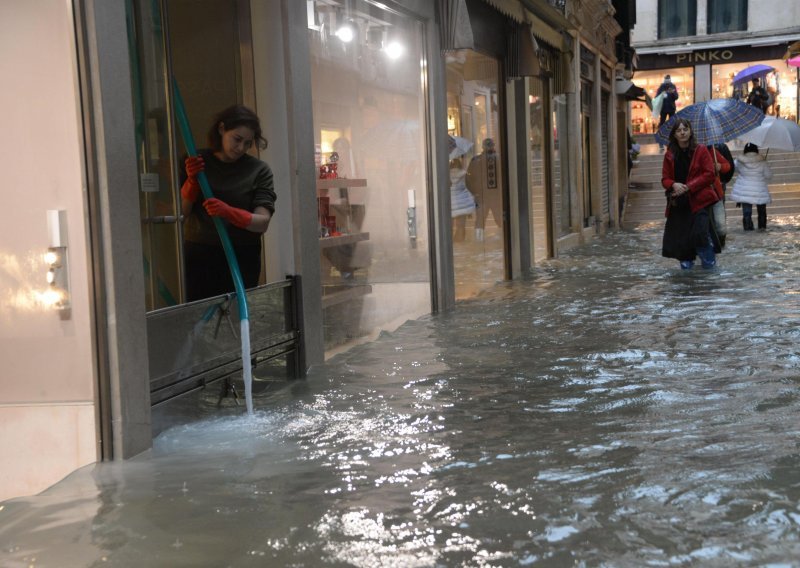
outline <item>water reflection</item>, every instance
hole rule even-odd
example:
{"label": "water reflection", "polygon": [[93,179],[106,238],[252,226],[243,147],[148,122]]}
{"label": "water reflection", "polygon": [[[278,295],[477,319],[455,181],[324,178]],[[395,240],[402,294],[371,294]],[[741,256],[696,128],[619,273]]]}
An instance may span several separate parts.
{"label": "water reflection", "polygon": [[[39,497],[8,502],[0,513],[0,565],[145,566],[598,566],[788,566],[800,556],[800,491],[798,334],[800,266],[795,219],[779,219],[767,234],[732,233],[717,271],[680,272],[672,261],[658,258],[659,226],[608,236],[541,267],[530,281],[503,284],[462,305],[456,313],[423,318],[332,360],[303,383],[267,394],[251,421],[229,406],[227,414],[167,431],[157,439],[151,457],[83,470]],[[65,563],[63,549],[75,556]]]}

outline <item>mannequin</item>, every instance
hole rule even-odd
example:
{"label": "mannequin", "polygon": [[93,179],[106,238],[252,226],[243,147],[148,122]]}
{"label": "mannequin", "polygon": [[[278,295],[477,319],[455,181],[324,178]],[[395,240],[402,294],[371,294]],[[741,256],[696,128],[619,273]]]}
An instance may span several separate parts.
{"label": "mannequin", "polygon": [[476,232],[475,236],[477,241],[483,241],[485,225],[489,212],[491,212],[496,225],[502,229],[503,223],[501,162],[496,150],[494,141],[490,138],[485,138],[482,144],[483,152],[472,159],[467,171],[467,178],[466,183],[469,190],[475,195],[478,208],[476,216]]}
{"label": "mannequin", "polygon": [[466,218],[475,211],[475,201],[474,196],[470,193],[465,184],[465,179],[467,172],[463,169],[462,158],[455,158],[450,161],[450,174],[451,210],[454,242],[462,242],[465,240],[466,224]]}

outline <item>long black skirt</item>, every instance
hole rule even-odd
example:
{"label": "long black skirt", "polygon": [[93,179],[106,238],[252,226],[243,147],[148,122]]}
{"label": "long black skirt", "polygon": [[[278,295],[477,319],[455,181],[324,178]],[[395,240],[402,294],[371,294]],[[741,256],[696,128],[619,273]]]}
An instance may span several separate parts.
{"label": "long black skirt", "polygon": [[669,208],[662,241],[662,256],[676,259],[680,261],[688,261],[696,259],[696,249],[699,243],[707,242],[706,235],[710,234],[715,253],[720,253],[722,249],[721,241],[716,231],[715,226],[712,206],[692,214],[687,198],[679,198],[676,203],[672,204]]}

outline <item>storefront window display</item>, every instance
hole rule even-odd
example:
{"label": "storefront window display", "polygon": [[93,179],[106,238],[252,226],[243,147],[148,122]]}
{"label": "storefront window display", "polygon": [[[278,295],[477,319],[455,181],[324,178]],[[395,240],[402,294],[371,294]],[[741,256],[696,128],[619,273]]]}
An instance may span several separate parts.
{"label": "storefront window display", "polygon": [[[651,71],[637,71],[633,80],[636,85],[644,89],[651,97],[655,97],[658,89],[664,79],[665,75],[670,75],[672,81],[676,86],[679,97],[676,103],[676,108],[679,112],[683,108],[694,103],[694,67],[663,69]],[[652,134],[658,129],[659,121],[659,116],[654,117],[652,112],[643,101],[631,101],[631,130],[633,134]]]}
{"label": "storefront window display", "polygon": [[320,247],[323,286],[324,334],[327,352],[337,347],[394,327],[410,318],[431,312],[428,224],[428,187],[424,80],[424,58],[421,23],[367,1],[314,0],[309,16],[313,113],[318,177],[315,190],[318,202]]}
{"label": "storefront window display", "polygon": [[712,98],[725,98],[734,97],[745,100],[753,84],[749,83],[733,86],[733,79],[737,74],[746,68],[757,63],[770,66],[775,70],[761,77],[763,85],[770,95],[770,104],[767,114],[797,121],[797,72],[795,68],[789,66],[782,60],[765,61],[715,65],[711,67],[712,79]]}

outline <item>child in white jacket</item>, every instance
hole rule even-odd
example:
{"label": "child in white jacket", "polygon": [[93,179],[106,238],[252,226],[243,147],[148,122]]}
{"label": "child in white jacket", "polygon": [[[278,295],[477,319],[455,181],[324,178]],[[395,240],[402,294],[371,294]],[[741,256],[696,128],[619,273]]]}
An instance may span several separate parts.
{"label": "child in white jacket", "polygon": [[735,160],[735,166],[737,177],[734,183],[731,198],[742,206],[743,218],[743,227],[745,231],[754,229],[752,218],[752,206],[756,204],[759,230],[765,230],[767,225],[767,218],[766,205],[772,201],[769,191],[768,182],[772,177],[772,172],[764,157],[759,155],[759,148],[754,144],[749,143],[745,146],[742,157]]}

